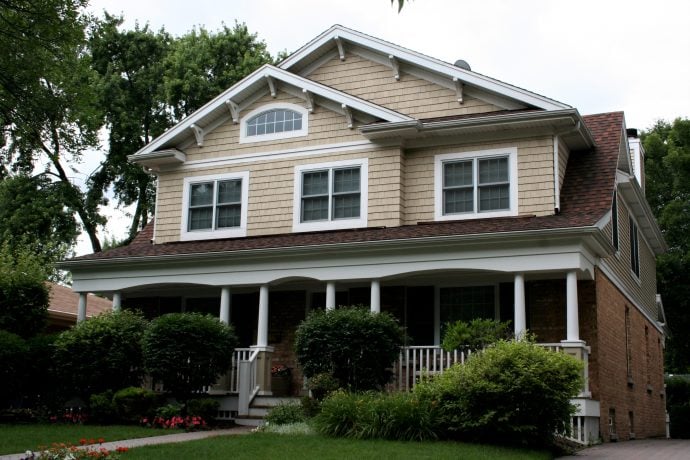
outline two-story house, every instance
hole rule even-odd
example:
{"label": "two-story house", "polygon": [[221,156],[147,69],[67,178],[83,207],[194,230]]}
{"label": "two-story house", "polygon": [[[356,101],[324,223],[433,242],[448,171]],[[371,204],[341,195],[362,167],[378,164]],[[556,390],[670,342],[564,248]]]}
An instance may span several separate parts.
{"label": "two-story house", "polygon": [[644,196],[643,150],[629,141],[622,112],[583,116],[573,107],[472,71],[464,61],[449,64],[336,24],[276,66],[264,65],[130,157],[157,177],[156,217],[130,245],[64,262],[62,266],[71,271],[83,316],[88,291],[104,293],[113,299],[113,308],[138,308],[152,316],[175,311],[206,311],[235,326],[243,348],[237,351],[238,367],[215,391],[224,394],[229,411],[245,413],[255,394],[271,394],[269,371],[272,362],[292,367],[296,386],[302,382],[292,349],[295,328],[311,309],[361,304],[393,314],[407,330],[411,345],[400,364],[400,378],[415,366],[434,367],[444,323],[481,317],[511,320],[517,335],[532,332],[543,346],[566,351],[585,361],[587,384],[575,402],[574,435],[580,442],[664,435],[665,401],[663,378],[664,319],[655,279],[655,258],[666,246]]}

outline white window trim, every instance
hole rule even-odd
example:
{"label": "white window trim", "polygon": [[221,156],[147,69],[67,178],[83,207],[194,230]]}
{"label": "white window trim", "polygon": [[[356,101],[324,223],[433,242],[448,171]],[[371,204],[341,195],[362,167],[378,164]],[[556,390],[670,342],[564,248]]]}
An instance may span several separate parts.
{"label": "white window trim", "polygon": [[[518,180],[517,147],[510,147],[508,148],[496,149],[457,153],[441,154],[434,156],[434,196],[435,220],[439,221],[514,216],[518,216]],[[509,210],[479,212],[477,204],[476,211],[467,213],[443,214],[443,164],[450,161],[476,159],[482,159],[490,157],[498,157],[501,156],[508,156],[509,165],[510,199],[510,206]],[[475,198],[476,205],[477,186],[476,179],[478,161],[473,161],[473,167]]]}
{"label": "white window trim", "polygon": [[[304,107],[295,104],[279,102],[262,105],[244,115],[240,121],[240,129],[239,144],[251,143],[306,136],[308,133],[308,127],[309,113]],[[266,111],[278,109],[285,109],[297,112],[302,115],[302,128],[299,130],[277,133],[250,136],[246,136],[247,121],[256,115]]]}
{"label": "white window trim", "polygon": [[[294,168],[293,222],[293,231],[297,232],[318,231],[367,227],[368,205],[368,158],[348,160],[314,164],[299,165]],[[356,218],[334,220],[329,216],[329,221],[301,222],[301,206],[302,176],[304,172],[347,167],[356,167],[360,167],[360,217]],[[333,193],[329,188],[329,196]]]}
{"label": "white window trim", "polygon": [[[249,172],[247,171],[233,173],[188,177],[183,179],[183,189],[182,212],[180,239],[182,241],[200,240],[224,238],[242,237],[246,236],[249,181]],[[241,191],[242,195],[241,200],[241,215],[240,226],[231,228],[217,230],[209,229],[188,231],[188,227],[190,191],[191,185],[203,182],[230,180],[241,179],[242,183]],[[214,195],[217,192],[214,186]]]}
{"label": "white window trim", "polygon": [[[642,265],[641,260],[640,249],[641,233],[636,219],[629,212],[628,227],[628,235],[629,257],[627,264],[633,279],[641,286]],[[635,224],[635,237],[637,250],[635,256],[639,273],[635,273],[632,263],[633,250],[632,243],[632,229],[631,223]]]}

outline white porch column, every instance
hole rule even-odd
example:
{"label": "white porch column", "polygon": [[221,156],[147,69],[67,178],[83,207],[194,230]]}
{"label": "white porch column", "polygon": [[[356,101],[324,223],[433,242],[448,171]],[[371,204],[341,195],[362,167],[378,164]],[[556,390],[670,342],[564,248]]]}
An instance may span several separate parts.
{"label": "white porch column", "polygon": [[259,312],[258,316],[257,347],[268,347],[268,316],[269,294],[268,285],[263,285],[260,287],[259,298]]}
{"label": "white porch column", "polygon": [[326,286],[326,310],[331,310],[335,309],[336,297],[335,282],[329,281]]}
{"label": "white porch column", "polygon": [[525,297],[524,274],[520,273],[516,273],[514,279],[514,330],[515,336],[518,340],[523,337],[526,331],[526,318]]}
{"label": "white porch column", "polygon": [[219,317],[220,321],[228,325],[230,321],[231,295],[230,287],[226,286],[221,289],[220,309],[220,313]]}
{"label": "white porch column", "polygon": [[112,303],[112,310],[115,311],[120,311],[121,309],[121,294],[118,290],[117,292],[113,292]]}
{"label": "white porch column", "polygon": [[577,280],[577,271],[568,271],[566,277],[566,322],[567,336],[566,341],[571,342],[575,342],[580,341],[579,334],[579,320],[578,303]]}
{"label": "white porch column", "polygon": [[77,316],[77,322],[81,322],[85,320],[86,319],[87,299],[87,293],[81,292],[79,295],[78,307]]}
{"label": "white porch column", "polygon": [[370,306],[371,312],[376,313],[380,313],[380,280],[371,280],[371,295]]}

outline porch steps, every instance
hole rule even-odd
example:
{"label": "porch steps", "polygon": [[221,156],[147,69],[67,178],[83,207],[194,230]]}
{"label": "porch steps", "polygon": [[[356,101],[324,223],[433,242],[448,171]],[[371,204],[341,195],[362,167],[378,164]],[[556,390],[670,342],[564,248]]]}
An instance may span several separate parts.
{"label": "porch steps", "polygon": [[265,417],[272,408],[283,403],[294,402],[298,402],[301,400],[296,397],[280,397],[266,396],[262,395],[254,398],[249,408],[248,414],[238,414],[235,418],[235,423],[238,425],[251,426],[261,426]]}

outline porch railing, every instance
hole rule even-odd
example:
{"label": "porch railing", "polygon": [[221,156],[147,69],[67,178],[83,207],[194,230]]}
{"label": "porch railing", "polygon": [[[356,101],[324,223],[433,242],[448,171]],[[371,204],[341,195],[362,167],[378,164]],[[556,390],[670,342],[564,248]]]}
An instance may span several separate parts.
{"label": "porch railing", "polygon": [[578,397],[587,398],[591,398],[591,393],[589,387],[588,359],[591,348],[583,343],[538,343],[537,345],[546,348],[551,351],[558,352],[562,352],[570,355],[583,362],[583,386]]}
{"label": "porch railing", "polygon": [[239,393],[240,379],[241,378],[239,369],[241,361],[248,361],[250,357],[253,350],[250,348],[236,348],[233,353],[231,368],[229,374],[228,391],[232,393]]}
{"label": "porch railing", "polygon": [[400,356],[395,366],[397,389],[402,390],[411,390],[423,377],[441,373],[454,364],[459,363],[464,363],[469,355],[469,351],[455,350],[452,352],[446,352],[439,346],[410,346],[401,348]]}
{"label": "porch railing", "polygon": [[239,359],[238,364],[238,415],[245,415],[249,413],[249,407],[252,401],[260,389],[257,383],[257,359],[259,355],[259,350],[251,350],[246,359]]}

